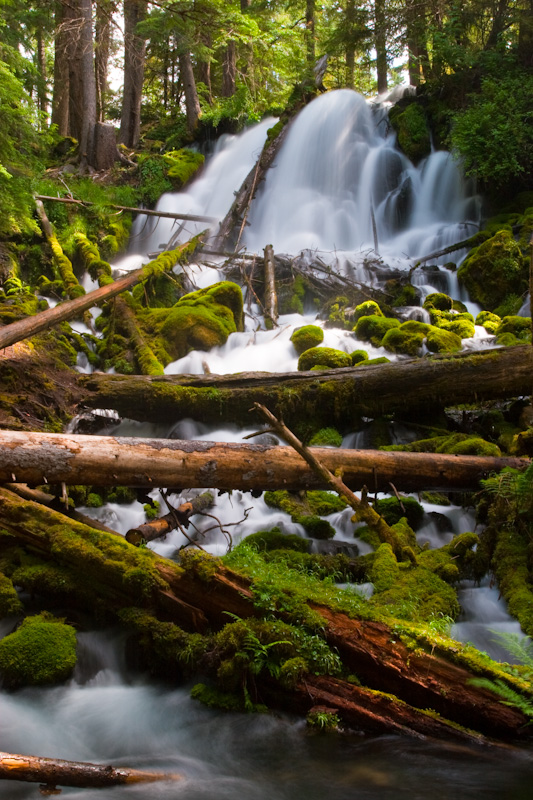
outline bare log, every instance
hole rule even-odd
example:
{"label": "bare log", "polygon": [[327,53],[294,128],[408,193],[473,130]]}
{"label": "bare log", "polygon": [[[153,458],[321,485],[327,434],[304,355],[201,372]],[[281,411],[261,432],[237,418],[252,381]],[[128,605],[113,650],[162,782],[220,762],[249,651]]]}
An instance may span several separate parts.
{"label": "bare log", "polygon": [[0,752],[0,779],[39,783],[44,784],[47,790],[51,790],[57,785],[87,788],[99,788],[117,785],[142,783],[158,781],[181,780],[182,776],[178,774],[153,772],[149,771],[114,767],[110,765],[95,764],[86,762],[80,762]]}
{"label": "bare log", "polygon": [[[57,305],[33,316],[22,319],[0,328],[0,350],[24,339],[29,338],[42,331],[47,329],[60,322],[77,317],[83,312],[91,307],[110,299],[148,278],[155,262],[150,263],[107,285],[69,301]],[[167,256],[172,267],[194,249],[195,239],[167,253],[163,253],[158,257]]]}
{"label": "bare log", "polygon": [[264,301],[265,313],[270,321],[271,327],[277,325],[278,315],[278,305],[276,289],[274,253],[272,245],[267,245],[264,251],[264,282],[265,286],[264,297]]}
{"label": "bare log", "polygon": [[[109,486],[124,485],[149,488],[162,487],[261,490],[283,488],[289,490],[328,488],[328,482],[307,466],[303,458],[290,448],[272,445],[132,438],[12,431],[0,431],[0,483],[23,482],[32,485],[53,484]],[[505,467],[524,468],[530,463],[526,459],[322,448],[308,448],[330,472],[342,474],[344,483],[355,491],[367,486],[370,491],[390,491],[390,483],[407,492],[427,488],[454,489],[477,488],[480,479]]]}
{"label": "bare log", "polygon": [[423,411],[466,403],[530,395],[533,366],[533,347],[525,345],[449,356],[440,355],[385,364],[315,372],[277,373],[240,373],[235,375],[179,376],[148,377],[95,374],[79,377],[80,384],[87,392],[85,404],[93,408],[113,408],[122,416],[142,421],[174,422],[185,417],[200,418],[207,423],[233,422],[243,425],[254,402],[260,402],[289,425],[308,417],[320,425],[337,425],[343,430],[355,429],[359,424],[361,415],[373,418],[382,414]]}
{"label": "bare log", "polygon": [[[109,208],[149,216],[154,216],[164,218],[203,222],[211,224],[216,222],[217,218],[199,215],[188,215],[141,208],[124,206],[113,204],[109,204]],[[84,207],[90,207],[95,204],[91,202],[78,200],[71,197],[67,198],[63,198],[41,195],[34,195],[37,199],[42,200],[76,205]]]}
{"label": "bare log", "polygon": [[126,540],[131,544],[138,546],[142,543],[152,541],[165,535],[173,530],[180,525],[186,528],[188,527],[189,518],[194,515],[203,512],[214,504],[214,497],[210,492],[206,492],[184,503],[177,508],[162,517],[156,519],[129,530],[125,536]]}

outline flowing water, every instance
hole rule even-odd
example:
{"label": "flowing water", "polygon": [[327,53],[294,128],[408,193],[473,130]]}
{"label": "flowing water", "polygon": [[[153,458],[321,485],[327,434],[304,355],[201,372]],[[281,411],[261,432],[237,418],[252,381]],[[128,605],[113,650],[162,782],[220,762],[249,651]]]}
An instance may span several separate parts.
{"label": "flowing water", "polygon": [[[310,734],[301,720],[287,715],[247,715],[212,712],[189,698],[189,687],[174,688],[150,680],[127,665],[124,637],[116,630],[79,633],[79,662],[72,680],[63,686],[0,693],[0,750],[182,773],[184,780],[109,790],[63,790],[66,797],[155,798],[193,800],[244,796],[250,800],[344,800],[493,798],[497,800],[530,800],[533,766],[529,752],[494,752],[400,738]],[[479,224],[479,202],[462,179],[457,163],[447,153],[435,152],[416,168],[396,148],[383,108],[373,108],[354,92],[340,91],[322,96],[305,109],[296,120],[254,204],[243,240],[248,250],[260,252],[270,242],[277,252],[296,254],[305,248],[343,272],[375,282],[381,270],[408,269],[421,257],[467,237]],[[251,370],[294,371],[298,360],[289,338],[294,327],[315,321],[315,314],[282,316],[278,330],[266,331],[252,303],[244,332],[231,335],[227,344],[208,353],[193,352],[167,367],[167,373],[233,372]],[[268,120],[239,137],[226,137],[189,191],[161,197],[159,209],[223,218],[240,183],[254,163],[273,120]],[[226,523],[226,536],[205,520],[199,525],[202,546],[218,555],[250,533],[277,525],[284,531],[306,535],[285,513],[268,508],[263,499],[241,492],[217,496],[215,514]],[[465,612],[454,628],[456,638],[473,643],[497,657],[504,657],[489,629],[516,631],[518,626],[509,617],[495,587],[487,582],[478,587],[464,584],[459,595]],[[117,262],[116,269],[131,269],[172,241],[184,241],[206,224],[140,219],[133,230],[130,254]],[[146,425],[126,420],[114,423],[105,430],[122,435],[237,441],[260,427],[251,420],[247,431],[230,425],[219,430],[195,420],[176,420],[173,425]],[[437,548],[475,525],[472,515],[458,506],[425,506],[424,522],[417,540]],[[123,533],[145,520],[141,502],[127,506],[110,504],[100,509],[81,509]],[[436,289],[460,296],[455,274],[441,266],[432,271],[417,269],[414,279],[424,295]],[[328,517],[336,532],[332,546],[346,552],[369,547],[355,538],[350,509]],[[350,352],[362,346],[349,331],[326,329],[324,345]],[[37,797],[37,786],[0,782],[0,799]],[[199,288],[220,279],[219,265],[190,267],[190,277]],[[175,531],[150,547],[171,558],[186,540]],[[365,447],[369,428],[346,435],[343,447]],[[480,329],[468,346],[479,347],[492,340]],[[396,423],[393,434],[401,442],[413,434]],[[0,625],[0,636],[8,634],[17,620],[4,620]],[[364,345],[371,357],[385,354],[382,349]],[[172,495],[174,506],[182,498]]]}

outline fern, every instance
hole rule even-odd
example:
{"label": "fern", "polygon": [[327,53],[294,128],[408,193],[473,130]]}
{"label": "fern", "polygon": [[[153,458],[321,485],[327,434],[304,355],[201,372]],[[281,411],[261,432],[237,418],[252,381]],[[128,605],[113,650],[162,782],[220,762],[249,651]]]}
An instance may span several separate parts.
{"label": "fern", "polygon": [[502,704],[519,709],[522,713],[533,721],[533,699],[528,699],[511,688],[503,681],[499,679],[493,680],[485,678],[474,678],[468,682],[475,686],[487,689],[500,697]]}

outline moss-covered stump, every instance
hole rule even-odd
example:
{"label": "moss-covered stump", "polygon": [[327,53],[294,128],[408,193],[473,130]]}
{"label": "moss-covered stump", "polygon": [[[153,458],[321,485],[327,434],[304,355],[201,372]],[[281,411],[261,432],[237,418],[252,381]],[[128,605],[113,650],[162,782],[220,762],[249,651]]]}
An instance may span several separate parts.
{"label": "moss-covered stump", "polygon": [[315,325],[308,325],[295,329],[291,336],[291,340],[299,356],[305,351],[311,348],[318,347],[322,342],[324,338],[324,333],[322,329]]}
{"label": "moss-covered stump", "polygon": [[316,368],[330,369],[343,368],[352,366],[351,356],[343,351],[332,348],[324,347],[313,347],[304,351],[300,356],[298,363],[298,371],[307,371]]}
{"label": "moss-covered stump", "polygon": [[70,676],[76,663],[76,634],[74,628],[63,621],[44,612],[39,615],[26,618],[15,632],[8,635],[0,641],[0,671],[7,685],[13,688],[21,686],[50,684],[61,682]]}
{"label": "moss-covered stump", "polygon": [[153,350],[164,363],[183,357],[192,349],[207,350],[224,344],[231,333],[243,330],[243,308],[242,293],[238,285],[228,281],[224,281],[207,288],[185,295],[170,309],[147,309],[139,313],[144,325],[153,335]]}
{"label": "moss-covered stump", "polygon": [[527,289],[528,271],[528,259],[522,254],[519,244],[515,241],[511,232],[502,229],[488,240],[470,252],[458,271],[458,277],[468,291],[471,298],[481,304],[483,308],[496,313],[507,295],[522,296]]}

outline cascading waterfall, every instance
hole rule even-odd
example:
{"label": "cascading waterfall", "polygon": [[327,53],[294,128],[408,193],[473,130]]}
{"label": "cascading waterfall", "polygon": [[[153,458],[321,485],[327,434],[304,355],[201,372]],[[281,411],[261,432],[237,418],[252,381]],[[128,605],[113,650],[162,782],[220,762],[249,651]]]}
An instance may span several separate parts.
{"label": "cascading waterfall", "polygon": [[[111,796],[195,800],[232,798],[241,793],[254,800],[347,800],[356,794],[371,800],[433,797],[437,783],[442,799],[525,797],[529,787],[530,765],[510,756],[479,752],[476,759],[459,757],[454,749],[392,737],[372,739],[305,736],[303,723],[288,716],[225,714],[208,710],[190,699],[187,689],[158,685],[125,666],[124,642],[114,631],[80,634],[80,660],[73,679],[65,686],[0,693],[0,746],[1,750],[184,773],[186,779],[178,784],[114,788]],[[320,96],[298,116],[252,208],[243,241],[248,250],[260,252],[270,242],[277,251],[295,254],[307,248],[342,267],[357,265],[371,252],[379,265],[405,269],[420,257],[468,237],[476,228],[480,206],[462,179],[458,165],[447,153],[435,152],[416,168],[395,147],[394,136],[387,132],[382,108],[377,113],[356,93],[344,90]],[[257,158],[273,120],[268,120],[239,137],[226,137],[189,191],[162,196],[158,209],[222,218],[232,203],[233,195]],[[208,353],[192,353],[168,367],[167,372],[203,372],[205,360],[212,372],[236,372],[250,369],[295,370],[297,359],[289,338],[294,327],[314,320],[314,315],[282,317],[278,331],[257,330],[257,321],[249,319],[245,332],[231,335],[227,344]],[[235,543],[250,533],[276,525],[290,533],[306,534],[287,514],[268,508],[262,499],[238,491],[217,497],[215,514],[226,522],[248,518],[230,531]],[[135,223],[130,251],[140,255],[123,259],[117,267],[130,268],[174,239],[184,241],[206,226],[201,223],[156,222],[145,217]],[[229,426],[218,430],[194,420],[176,420],[173,425],[150,426],[124,420],[112,432],[119,435],[238,441],[252,431]],[[457,506],[446,508],[424,504],[426,516],[417,538],[435,548],[474,526],[474,519]],[[465,585],[462,595],[467,612],[454,631],[460,639],[479,635],[480,611],[489,592],[495,627],[515,626],[486,585],[477,590]],[[80,509],[123,533],[145,520],[142,503],[127,506],[110,504],[100,509]],[[354,535],[350,508],[328,518],[336,532],[333,545],[353,553]],[[359,346],[352,333],[328,328],[324,344],[350,352]],[[0,782],[0,798],[14,800],[36,796],[32,786]],[[186,540],[176,530],[161,541],[148,545],[169,558]],[[449,271],[443,270],[432,276],[419,270],[419,285],[447,290]],[[219,532],[209,531],[201,543],[211,553],[224,553],[228,542]],[[194,267],[193,278],[200,287],[220,279],[218,269]],[[64,790],[70,798],[107,797],[101,790]],[[364,432],[346,435],[343,447],[364,446]],[[8,633],[16,620],[3,620],[0,635]],[[372,357],[383,351],[364,345]],[[363,553],[370,547],[355,539]],[[492,645],[485,636],[483,646],[489,651]],[[174,506],[184,498],[171,496]],[[398,437],[407,435],[397,426]]]}

